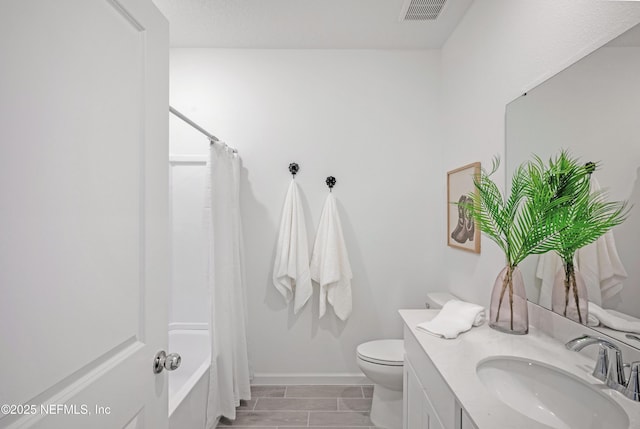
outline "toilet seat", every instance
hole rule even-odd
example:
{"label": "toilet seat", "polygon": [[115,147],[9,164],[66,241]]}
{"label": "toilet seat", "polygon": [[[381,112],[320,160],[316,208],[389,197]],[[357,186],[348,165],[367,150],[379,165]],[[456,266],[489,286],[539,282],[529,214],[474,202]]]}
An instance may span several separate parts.
{"label": "toilet seat", "polygon": [[403,366],[404,360],[404,345],[403,340],[376,340],[360,344],[357,348],[357,356],[364,361],[378,365],[395,366]]}

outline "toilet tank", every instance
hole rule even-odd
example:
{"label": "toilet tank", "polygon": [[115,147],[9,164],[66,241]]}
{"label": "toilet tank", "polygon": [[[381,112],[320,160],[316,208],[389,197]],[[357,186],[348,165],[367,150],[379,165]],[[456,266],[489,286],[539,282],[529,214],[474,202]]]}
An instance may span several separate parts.
{"label": "toilet tank", "polygon": [[451,294],[447,292],[433,292],[427,294],[427,296],[425,304],[426,308],[433,309],[440,309],[448,301],[454,299],[459,299]]}

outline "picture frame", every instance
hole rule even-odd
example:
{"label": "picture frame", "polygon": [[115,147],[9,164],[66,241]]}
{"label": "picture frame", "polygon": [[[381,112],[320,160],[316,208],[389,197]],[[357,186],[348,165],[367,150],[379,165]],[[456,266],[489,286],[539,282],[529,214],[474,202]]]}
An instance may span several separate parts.
{"label": "picture frame", "polygon": [[479,254],[481,250],[481,237],[480,230],[476,222],[468,218],[466,211],[457,204],[466,200],[468,195],[476,190],[473,181],[474,177],[480,177],[481,162],[475,162],[447,172],[447,240],[448,246]]}

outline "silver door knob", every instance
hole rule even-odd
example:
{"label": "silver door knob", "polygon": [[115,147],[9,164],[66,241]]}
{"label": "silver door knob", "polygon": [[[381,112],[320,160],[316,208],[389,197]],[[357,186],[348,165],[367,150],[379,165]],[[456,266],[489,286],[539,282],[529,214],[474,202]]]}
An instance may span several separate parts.
{"label": "silver door knob", "polygon": [[153,372],[156,374],[161,373],[165,369],[169,371],[172,371],[180,367],[181,362],[181,356],[176,353],[172,353],[167,355],[165,351],[161,350],[155,355],[153,363]]}
{"label": "silver door knob", "polygon": [[172,353],[168,355],[167,356],[164,363],[164,368],[169,371],[172,371],[176,369],[180,366],[181,362],[181,356],[176,353]]}

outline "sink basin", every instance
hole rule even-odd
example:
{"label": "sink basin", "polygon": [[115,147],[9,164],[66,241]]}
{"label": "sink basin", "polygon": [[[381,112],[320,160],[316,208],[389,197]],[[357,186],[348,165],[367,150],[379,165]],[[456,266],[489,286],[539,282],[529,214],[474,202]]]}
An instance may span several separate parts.
{"label": "sink basin", "polygon": [[607,387],[595,380],[593,386],[570,373],[540,362],[514,357],[504,357],[491,357],[480,362],[476,369],[477,375],[486,388],[512,409],[538,422],[553,428],[564,429],[587,428],[628,429],[630,419],[620,405],[599,390]]}

